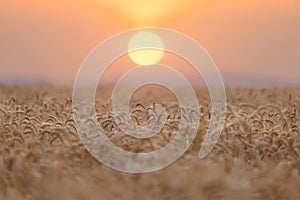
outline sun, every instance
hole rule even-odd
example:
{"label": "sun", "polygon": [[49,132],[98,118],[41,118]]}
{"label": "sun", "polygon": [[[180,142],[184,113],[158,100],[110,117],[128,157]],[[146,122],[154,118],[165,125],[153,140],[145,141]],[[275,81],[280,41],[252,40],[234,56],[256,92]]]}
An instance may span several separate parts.
{"label": "sun", "polygon": [[157,63],[162,57],[164,52],[163,49],[164,49],[164,45],[161,39],[158,35],[153,32],[149,31],[139,31],[132,36],[128,44],[128,54],[131,60],[135,63],[139,65],[149,65]]}

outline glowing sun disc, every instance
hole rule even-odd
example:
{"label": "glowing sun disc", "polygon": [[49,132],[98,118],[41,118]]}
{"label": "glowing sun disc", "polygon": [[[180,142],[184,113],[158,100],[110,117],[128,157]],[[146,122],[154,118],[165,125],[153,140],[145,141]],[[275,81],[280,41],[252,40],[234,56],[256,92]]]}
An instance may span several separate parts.
{"label": "glowing sun disc", "polygon": [[131,37],[131,38],[128,44],[128,53],[131,60],[135,63],[139,65],[149,65],[157,63],[162,57],[163,55],[163,51],[164,47],[163,43],[161,39],[158,35],[153,32],[147,31],[141,31],[136,33]]}

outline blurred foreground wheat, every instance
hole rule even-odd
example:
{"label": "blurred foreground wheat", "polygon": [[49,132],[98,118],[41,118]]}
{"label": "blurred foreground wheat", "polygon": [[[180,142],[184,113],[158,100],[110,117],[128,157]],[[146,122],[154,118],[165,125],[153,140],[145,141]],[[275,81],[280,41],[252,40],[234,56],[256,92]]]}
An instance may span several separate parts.
{"label": "blurred foreground wheat", "polygon": [[[209,99],[203,96],[201,100],[203,114],[197,136],[192,146],[177,162],[162,170],[147,174],[128,174],[115,171],[104,166],[92,157],[80,142],[74,125],[71,95],[71,90],[48,87],[40,88],[0,86],[0,199],[151,199],[282,199],[300,199],[300,131],[299,127],[300,117],[300,90],[296,88],[276,89],[227,89],[228,99],[227,114],[225,127],[217,144],[209,156],[202,160],[198,159],[197,154],[209,120]],[[142,140],[133,138],[123,134],[116,125],[110,112],[110,105],[96,103],[97,117],[100,125],[112,142],[128,151],[139,152],[148,152],[162,147],[170,141],[179,123],[180,111],[175,101],[165,105],[169,114],[167,123],[161,133],[149,139]],[[148,112],[150,107],[135,101],[131,109],[131,117],[137,123],[143,125],[151,118]]]}

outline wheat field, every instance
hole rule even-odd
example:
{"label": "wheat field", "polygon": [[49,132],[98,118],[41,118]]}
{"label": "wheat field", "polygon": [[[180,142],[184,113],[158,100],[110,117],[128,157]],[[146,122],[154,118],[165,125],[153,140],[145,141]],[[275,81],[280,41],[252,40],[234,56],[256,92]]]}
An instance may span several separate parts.
{"label": "wheat field", "polygon": [[[10,199],[14,200],[25,199],[73,199],[193,199],[300,199],[300,130],[299,126],[300,118],[300,88],[227,88],[227,109],[225,126],[217,144],[206,158],[201,159],[197,157],[210,115],[209,97],[205,91],[199,90],[197,94],[202,106],[201,110],[203,114],[197,136],[189,149],[181,158],[171,165],[161,170],[150,173],[140,174],[128,174],[111,169],[105,166],[92,157],[80,141],[74,124],[72,106],[71,89],[54,87],[0,86],[0,199]],[[180,109],[171,93],[159,94],[169,115],[166,125],[168,129],[163,129],[160,134],[149,139],[138,140],[121,133],[117,135],[111,132],[117,128],[111,115],[109,101],[96,100],[96,108],[99,124],[109,138],[118,146],[128,151],[139,152],[149,152],[162,147],[168,143],[174,135],[180,119]],[[147,91],[132,98],[130,111],[132,119],[139,124],[147,124],[148,115],[147,110],[151,105],[156,93]]]}

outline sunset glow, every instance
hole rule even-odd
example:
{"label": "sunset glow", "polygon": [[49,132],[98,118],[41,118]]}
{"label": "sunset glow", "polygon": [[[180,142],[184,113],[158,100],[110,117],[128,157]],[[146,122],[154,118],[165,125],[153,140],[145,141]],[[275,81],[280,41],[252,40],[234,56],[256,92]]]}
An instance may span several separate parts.
{"label": "sunset glow", "polygon": [[108,9],[116,16],[118,16],[122,19],[134,25],[140,26],[147,25],[159,25],[163,21],[171,17],[176,15],[183,10],[187,10],[187,5],[192,8],[192,5],[198,4],[206,0],[184,0],[186,1],[178,0],[154,0],[150,1],[146,0],[110,0],[112,1],[106,0],[92,0],[96,3],[106,5]]}

